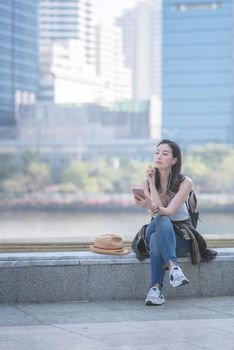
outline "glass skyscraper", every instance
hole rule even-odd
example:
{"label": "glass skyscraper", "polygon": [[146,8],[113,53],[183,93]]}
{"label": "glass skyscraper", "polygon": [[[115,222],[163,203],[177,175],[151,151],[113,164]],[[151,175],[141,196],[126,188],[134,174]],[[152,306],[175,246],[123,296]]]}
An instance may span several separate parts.
{"label": "glass skyscraper", "polygon": [[234,48],[233,44],[234,40],[233,32],[234,20],[233,0],[214,1],[210,0],[194,0],[188,1],[168,0],[164,2],[163,35],[163,137],[171,138],[184,143],[200,143],[209,142],[234,143],[234,113],[233,109],[234,95],[234,77],[233,72],[234,62],[233,58]]}
{"label": "glass skyscraper", "polygon": [[39,0],[39,38],[40,46],[44,44],[52,44],[53,42],[73,39],[82,41],[86,52],[86,62],[91,64],[95,62],[95,44],[94,40],[95,36],[94,20],[93,5],[93,0]]}
{"label": "glass skyscraper", "polygon": [[0,126],[10,126],[16,124],[16,113],[17,104],[31,104],[34,100],[37,92],[38,78],[38,42],[37,38],[38,4],[38,0],[9,0],[0,2]]}

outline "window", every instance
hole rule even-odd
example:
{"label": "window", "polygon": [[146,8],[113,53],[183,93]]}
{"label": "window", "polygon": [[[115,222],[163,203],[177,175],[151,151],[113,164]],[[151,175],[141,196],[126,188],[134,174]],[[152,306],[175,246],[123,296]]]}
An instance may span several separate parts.
{"label": "window", "polygon": [[211,2],[190,3],[188,2],[184,2],[182,3],[176,4],[171,6],[171,10],[174,11],[184,12],[188,11],[203,10],[209,10],[214,11],[219,9],[222,7],[222,3],[220,2],[215,2],[209,3]]}

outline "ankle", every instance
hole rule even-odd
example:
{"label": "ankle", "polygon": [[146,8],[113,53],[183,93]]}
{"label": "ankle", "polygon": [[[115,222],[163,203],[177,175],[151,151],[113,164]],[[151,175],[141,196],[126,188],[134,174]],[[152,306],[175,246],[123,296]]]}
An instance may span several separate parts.
{"label": "ankle", "polygon": [[169,272],[171,272],[173,268],[178,267],[178,265],[171,261],[170,262],[169,260],[168,265]]}
{"label": "ankle", "polygon": [[162,286],[158,283],[154,285],[153,284],[152,288],[158,288],[160,291],[162,288]]}

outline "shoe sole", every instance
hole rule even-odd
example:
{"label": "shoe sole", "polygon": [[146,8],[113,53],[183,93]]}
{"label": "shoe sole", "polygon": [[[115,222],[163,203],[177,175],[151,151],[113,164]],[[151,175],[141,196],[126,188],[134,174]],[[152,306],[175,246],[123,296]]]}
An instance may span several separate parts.
{"label": "shoe sole", "polygon": [[159,306],[164,304],[166,302],[164,301],[161,303],[157,303],[157,304],[152,302],[152,301],[147,300],[149,301],[145,302],[145,305],[148,306]]}
{"label": "shoe sole", "polygon": [[190,282],[186,279],[184,279],[180,284],[176,285],[174,285],[170,282],[171,285],[175,288],[188,284],[190,284]]}

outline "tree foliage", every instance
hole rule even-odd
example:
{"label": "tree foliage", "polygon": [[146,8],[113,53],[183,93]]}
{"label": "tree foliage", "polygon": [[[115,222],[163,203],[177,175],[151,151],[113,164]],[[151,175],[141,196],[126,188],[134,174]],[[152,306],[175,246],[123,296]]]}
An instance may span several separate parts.
{"label": "tree foliage", "polygon": [[[56,178],[52,176],[56,171],[45,160],[41,159],[39,155],[27,152],[23,155],[20,161],[11,155],[0,155],[0,190],[2,194],[15,195],[19,196],[25,193],[38,192],[54,192],[83,194],[88,193],[123,193],[130,192],[132,187],[135,186],[144,178],[145,170],[149,163],[138,159],[116,158],[104,158],[100,157],[92,160],[81,162],[80,160],[74,159],[64,163],[64,167],[58,175],[56,172]],[[183,173],[191,177],[197,190],[204,192],[223,193],[234,193],[234,151],[232,147],[224,145],[215,145],[209,144],[206,146],[193,148],[186,152],[183,161]]]}

